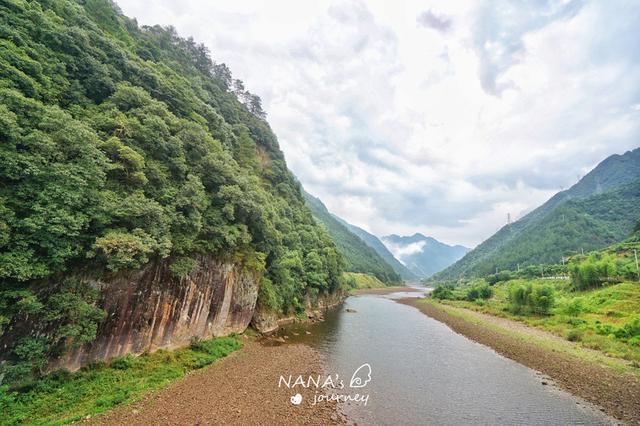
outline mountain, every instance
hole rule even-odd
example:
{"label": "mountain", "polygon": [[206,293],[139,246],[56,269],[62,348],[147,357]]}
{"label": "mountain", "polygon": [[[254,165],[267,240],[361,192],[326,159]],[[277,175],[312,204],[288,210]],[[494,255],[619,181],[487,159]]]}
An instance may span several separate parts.
{"label": "mountain", "polygon": [[[331,297],[342,284],[341,256],[327,232],[315,222],[302,197],[300,185],[289,170],[257,96],[247,92],[224,64],[214,62],[205,46],[179,36],[173,27],[140,27],[134,19],[126,18],[110,0],[9,1],[0,3],[0,203],[0,336],[2,355],[22,365],[14,371],[43,371],[47,359],[55,355],[58,360],[71,343],[86,353],[75,355],[74,360],[97,360],[135,350],[190,343],[188,339],[243,331],[258,311],[266,314],[253,324],[275,324],[274,316],[301,312],[321,297]],[[387,280],[397,278],[389,266]]]}
{"label": "mountain", "polygon": [[445,268],[455,262],[467,253],[469,249],[460,245],[452,246],[442,243],[431,237],[427,237],[419,233],[417,233],[412,236],[399,236],[394,234],[381,238],[384,242],[391,250],[413,274],[421,278],[429,277]]}
{"label": "mountain", "polygon": [[503,269],[513,269],[520,266],[542,263],[559,263],[562,257],[579,251],[596,250],[623,239],[629,234],[640,216],[640,207],[638,189],[640,177],[640,147],[621,155],[612,155],[604,160],[572,187],[556,194],[544,204],[514,223],[505,226],[453,265],[436,275],[435,279],[456,279],[461,276],[479,276]]}
{"label": "mountain", "polygon": [[347,271],[371,274],[383,282],[388,284],[393,283],[399,283],[402,277],[372,248],[365,243],[359,236],[352,232],[344,225],[344,221],[338,219],[328,211],[325,205],[317,198],[305,191],[304,195],[307,205],[319,223],[323,225],[336,243],[346,263],[345,267]]}
{"label": "mountain", "polygon": [[373,248],[394,270],[399,275],[405,280],[409,281],[418,279],[419,278],[397,259],[394,256],[382,242],[375,235],[371,234],[363,229],[349,223],[334,215],[332,216],[353,233],[366,243],[369,247]]}

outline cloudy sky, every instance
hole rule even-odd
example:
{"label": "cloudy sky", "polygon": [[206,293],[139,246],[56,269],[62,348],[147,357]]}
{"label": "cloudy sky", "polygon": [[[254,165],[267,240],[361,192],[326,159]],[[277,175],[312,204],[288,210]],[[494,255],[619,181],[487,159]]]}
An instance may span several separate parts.
{"label": "cloudy sky", "polygon": [[608,155],[640,147],[640,1],[528,1],[524,2],[406,1],[190,0],[116,0],[123,12],[143,25],[173,25],[182,36],[192,36],[209,47],[216,62],[225,62],[251,92],[259,95],[289,165],[308,191],[320,197],[330,210],[350,222],[379,235],[424,233],[448,243],[475,245],[504,225],[508,212],[516,219],[583,175]]}

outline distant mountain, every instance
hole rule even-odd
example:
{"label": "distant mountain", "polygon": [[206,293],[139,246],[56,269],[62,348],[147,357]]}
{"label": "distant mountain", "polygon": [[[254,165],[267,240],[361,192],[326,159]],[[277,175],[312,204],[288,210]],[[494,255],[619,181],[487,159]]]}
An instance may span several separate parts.
{"label": "distant mountain", "polygon": [[335,215],[332,216],[341,223],[366,243],[370,247],[374,249],[394,270],[398,274],[405,280],[410,281],[418,279],[418,277],[400,262],[375,235],[371,234],[363,229],[349,223]]}
{"label": "distant mountain", "polygon": [[596,250],[623,239],[631,232],[640,215],[639,189],[640,175],[640,147],[623,155],[612,155],[604,160],[572,187],[555,195],[544,204],[514,223],[505,226],[453,265],[435,276],[436,279],[456,279],[461,276],[482,276],[499,269],[513,269],[520,265],[560,262],[561,257],[582,250]]}
{"label": "distant mountain", "polygon": [[304,191],[303,193],[307,206],[311,211],[315,219],[325,227],[345,259],[346,264],[345,269],[350,272],[356,272],[370,274],[387,284],[398,283],[402,281],[400,276],[374,249],[369,246],[358,236],[352,232],[327,210],[326,206],[319,199]]}
{"label": "distant mountain", "polygon": [[396,257],[415,275],[421,278],[426,278],[442,270],[455,262],[464,256],[470,249],[459,245],[451,246],[430,237],[417,233],[411,236],[399,236],[395,234],[383,237],[383,241]]}

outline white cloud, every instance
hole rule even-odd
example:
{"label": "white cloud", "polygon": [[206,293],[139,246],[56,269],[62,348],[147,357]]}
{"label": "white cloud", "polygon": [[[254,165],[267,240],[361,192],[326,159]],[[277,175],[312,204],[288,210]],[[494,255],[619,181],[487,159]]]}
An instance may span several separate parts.
{"label": "white cloud", "polygon": [[289,166],[311,193],[320,197],[330,210],[352,223],[380,235],[423,233],[447,242],[474,246],[506,222],[507,212],[516,217],[533,208],[607,156],[639,145],[640,55],[636,34],[640,21],[640,4],[632,2],[562,2],[546,6],[512,7],[494,3],[427,1],[332,1],[328,2],[199,0],[160,0],[151,7],[141,0],[119,0],[124,13],[138,18],[140,24],[172,24],[180,33],[207,44],[215,61],[225,62],[250,91],[261,96],[270,123],[278,136]]}

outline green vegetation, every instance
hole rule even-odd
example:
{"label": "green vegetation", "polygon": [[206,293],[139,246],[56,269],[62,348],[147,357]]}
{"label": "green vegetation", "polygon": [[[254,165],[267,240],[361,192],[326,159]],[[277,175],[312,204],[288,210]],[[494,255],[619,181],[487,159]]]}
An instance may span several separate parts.
{"label": "green vegetation", "polygon": [[319,199],[305,192],[304,194],[307,205],[319,223],[324,226],[335,242],[345,261],[345,270],[351,272],[356,272],[373,275],[379,280],[387,284],[392,284],[401,282],[401,278],[394,270],[377,252],[351,231],[330,213]]}
{"label": "green vegetation", "polygon": [[65,424],[105,411],[119,404],[129,404],[139,399],[146,391],[163,388],[172,381],[184,376],[187,372],[204,367],[242,347],[242,343],[237,337],[226,337],[203,341],[194,341],[190,347],[172,351],[163,350],[137,357],[130,356],[114,359],[108,364],[90,364],[76,373],[58,372],[32,382],[19,389],[10,391],[7,386],[0,386],[0,410],[2,414],[0,425],[16,425],[25,423],[50,425]]}
{"label": "green vegetation", "polygon": [[[567,265],[546,266],[547,271],[553,271],[552,276],[532,278],[526,270],[516,271],[504,271],[478,279],[474,279],[457,286],[446,284],[437,287],[432,294],[433,298],[438,299],[445,303],[522,321],[530,325],[542,328],[589,348],[600,350],[609,355],[630,361],[640,369],[640,285],[635,257],[636,252],[640,252],[640,236],[637,230],[629,239],[600,251],[576,255],[567,260]],[[491,295],[486,298],[479,297],[479,289],[490,285]]]}
{"label": "green vegetation", "polygon": [[454,294],[444,298],[441,302],[523,322],[531,326],[542,328],[569,340],[578,342],[584,347],[599,350],[609,355],[633,362],[636,367],[640,368],[640,283],[625,282],[587,290],[576,291],[568,280],[538,279],[529,280],[515,279],[492,286],[493,296],[486,300],[467,301],[465,296],[466,286],[448,290]]}
{"label": "green vegetation", "polygon": [[334,215],[332,216],[346,227],[350,231],[357,236],[369,246],[374,249],[381,258],[392,267],[395,272],[403,279],[409,281],[414,281],[419,278],[397,259],[393,255],[382,242],[379,238],[363,229],[349,223]]}
{"label": "green vegetation", "polygon": [[525,267],[560,263],[562,258],[578,253],[601,249],[625,239],[634,228],[638,219],[637,213],[640,209],[640,148],[620,156],[616,154],[606,159],[570,189],[557,194],[540,207],[517,221],[504,227],[453,265],[435,276],[434,280],[456,280],[462,277],[484,277],[498,270],[514,270]]}
{"label": "green vegetation", "polygon": [[360,289],[383,288],[388,286],[374,276],[362,273],[345,272],[345,281],[347,285],[348,289]]}
{"label": "green vegetation", "polygon": [[[0,222],[0,335],[7,381],[41,371],[48,358],[94,339],[102,314],[88,280],[103,279],[159,261],[169,262],[172,273],[184,277],[196,268],[198,255],[213,254],[263,275],[258,302],[261,307],[279,312],[302,311],[304,297],[335,291],[341,285],[342,259],[330,236],[315,223],[302,198],[300,186],[288,169],[256,95],[249,94],[224,64],[214,63],[204,46],[178,36],[173,28],[139,27],[135,20],[124,17],[110,0],[50,0],[42,1],[6,0],[0,6]],[[17,334],[27,317],[33,336],[23,337]]]}

